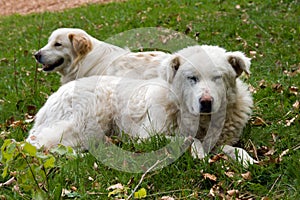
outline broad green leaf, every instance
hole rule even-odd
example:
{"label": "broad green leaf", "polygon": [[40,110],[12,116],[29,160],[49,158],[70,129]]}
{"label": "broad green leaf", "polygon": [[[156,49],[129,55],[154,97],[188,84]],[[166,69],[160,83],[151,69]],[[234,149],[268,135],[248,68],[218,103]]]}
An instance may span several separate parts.
{"label": "broad green leaf", "polygon": [[146,189],[145,188],[141,188],[141,189],[134,193],[134,198],[141,199],[141,198],[145,198],[147,195]]}
{"label": "broad green leaf", "polygon": [[44,166],[46,169],[49,168],[53,168],[55,165],[55,158],[52,156],[46,160],[44,164]]}
{"label": "broad green leaf", "polygon": [[3,170],[2,177],[5,178],[6,177],[8,173],[7,174],[8,170],[8,166],[5,166]]}
{"label": "broad green leaf", "polygon": [[36,147],[35,147],[29,143],[26,142],[23,147],[24,154],[25,153],[26,153],[30,155],[31,156],[35,156],[37,152],[37,151]]}
{"label": "broad green leaf", "polygon": [[7,139],[7,141],[6,139],[1,147],[2,156],[1,157],[1,161],[2,163],[6,163],[11,160],[12,160],[14,155],[16,152],[16,143],[9,139]]}
{"label": "broad green leaf", "polygon": [[62,145],[58,145],[57,147],[51,149],[50,152],[52,153],[56,153],[60,155],[63,155],[67,153],[67,147],[66,147]]}

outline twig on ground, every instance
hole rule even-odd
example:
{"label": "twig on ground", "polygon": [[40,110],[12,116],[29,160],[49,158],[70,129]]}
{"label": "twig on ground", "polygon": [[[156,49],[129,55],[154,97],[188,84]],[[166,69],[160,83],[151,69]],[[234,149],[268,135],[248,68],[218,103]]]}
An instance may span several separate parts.
{"label": "twig on ground", "polygon": [[165,160],[167,158],[169,157],[166,157],[165,159],[161,160],[157,160],[155,164],[153,165],[147,170],[146,171],[142,176],[139,182],[136,186],[132,192],[128,197],[126,200],[129,200],[131,197],[132,199],[132,197],[142,182],[147,174],[159,164]]}
{"label": "twig on ground", "polygon": [[282,174],[280,174],[275,181],[268,192],[268,196],[271,191],[272,191],[279,180],[280,178],[281,180]]}
{"label": "twig on ground", "polygon": [[8,181],[7,181],[3,183],[0,183],[0,187],[11,185],[15,180],[15,177],[10,178]]}

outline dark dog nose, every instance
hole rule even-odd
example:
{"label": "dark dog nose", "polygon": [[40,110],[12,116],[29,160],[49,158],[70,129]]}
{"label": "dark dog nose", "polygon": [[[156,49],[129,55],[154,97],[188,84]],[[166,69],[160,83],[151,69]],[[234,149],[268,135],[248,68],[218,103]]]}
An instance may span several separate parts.
{"label": "dark dog nose", "polygon": [[34,56],[36,60],[40,62],[42,56],[40,51],[39,51],[35,53]]}
{"label": "dark dog nose", "polygon": [[212,111],[213,97],[209,96],[203,96],[205,97],[201,97],[199,100],[200,106],[200,113],[211,113]]}

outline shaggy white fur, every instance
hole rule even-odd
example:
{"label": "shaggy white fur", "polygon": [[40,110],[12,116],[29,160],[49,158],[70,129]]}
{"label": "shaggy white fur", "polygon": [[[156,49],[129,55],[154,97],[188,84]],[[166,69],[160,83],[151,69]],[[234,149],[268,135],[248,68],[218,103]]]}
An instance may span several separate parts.
{"label": "shaggy white fur", "polygon": [[35,53],[36,60],[43,65],[43,70],[49,72],[53,71],[61,74],[61,83],[63,84],[76,79],[96,75],[117,75],[125,76],[129,78],[149,79],[158,76],[156,68],[160,65],[161,61],[170,56],[170,54],[157,51],[153,51],[137,53],[129,52],[131,51],[98,40],[91,36],[81,29],[69,28],[59,28],[52,32],[52,33],[48,40],[48,44]]}
{"label": "shaggy white fur", "polygon": [[48,148],[60,143],[67,145],[88,148],[88,141],[92,138],[103,138],[113,130],[126,132],[134,137],[145,138],[149,137],[149,132],[169,133],[171,132],[195,138],[193,155],[202,158],[208,153],[215,149],[220,148],[231,157],[240,161],[245,165],[256,162],[245,150],[231,146],[238,140],[251,114],[252,98],[245,84],[238,78],[242,72],[249,74],[250,60],[240,52],[227,52],[220,47],[203,45],[190,47],[182,50],[164,60],[158,69],[161,78],[146,80],[137,80],[119,77],[105,76],[95,76],[76,80],[62,86],[57,92],[52,95],[36,116],[36,120],[27,141],[38,147],[44,146]]}

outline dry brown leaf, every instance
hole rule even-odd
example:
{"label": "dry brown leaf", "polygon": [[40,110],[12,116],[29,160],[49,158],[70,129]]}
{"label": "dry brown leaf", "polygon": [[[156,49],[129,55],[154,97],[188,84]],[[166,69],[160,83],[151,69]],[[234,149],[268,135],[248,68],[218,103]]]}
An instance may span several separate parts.
{"label": "dry brown leaf", "polygon": [[214,155],[214,156],[210,158],[208,162],[211,163],[217,162],[217,161],[221,159],[226,160],[228,160],[228,158],[225,154],[221,153],[221,154]]}
{"label": "dry brown leaf", "polygon": [[244,180],[251,180],[252,179],[251,174],[249,171],[240,175],[242,176]]}
{"label": "dry brown leaf", "polygon": [[250,92],[254,94],[257,93],[257,89],[251,85],[248,86],[250,87],[248,87]]}
{"label": "dry brown leaf", "polygon": [[165,196],[161,197],[161,200],[176,200],[172,197],[168,196]]}
{"label": "dry brown leaf", "polygon": [[205,179],[209,179],[213,181],[216,181],[217,179],[217,177],[215,175],[207,173],[203,173],[203,175]]}
{"label": "dry brown leaf", "polygon": [[290,77],[297,76],[295,75],[300,74],[300,65],[296,70],[288,71],[289,70],[284,70],[283,73]]}
{"label": "dry brown leaf", "polygon": [[253,51],[249,51],[249,54],[252,56],[254,56],[258,53],[256,51],[252,50]]}
{"label": "dry brown leaf", "polygon": [[232,172],[225,172],[224,174],[228,177],[232,178],[233,176],[234,178],[234,174],[236,173]]}
{"label": "dry brown leaf", "polygon": [[228,195],[233,196],[237,196],[239,192],[238,190],[232,189],[233,190],[228,190],[227,193]]}
{"label": "dry brown leaf", "polygon": [[77,191],[77,188],[75,186],[71,186],[70,190],[71,189],[73,191]]}
{"label": "dry brown leaf", "polygon": [[217,184],[216,184],[210,189],[209,194],[208,196],[213,197],[221,197],[221,199],[225,199],[225,195],[223,190],[221,186]]}
{"label": "dry brown leaf", "polygon": [[260,117],[257,116],[253,118],[255,119],[252,121],[252,124],[256,126],[260,126],[267,125],[267,124],[264,119],[263,119]]}
{"label": "dry brown leaf", "polygon": [[266,81],[263,79],[260,81],[259,82],[259,87],[262,88],[262,89],[267,87]]}
{"label": "dry brown leaf", "polygon": [[121,183],[117,183],[117,184],[109,186],[106,190],[111,190],[118,189],[123,190],[124,188],[124,187]]}
{"label": "dry brown leaf", "polygon": [[286,120],[286,126],[285,124],[286,127],[291,126],[294,121],[298,118],[298,115],[296,115],[296,116],[289,120]]}
{"label": "dry brown leaf", "polygon": [[298,94],[298,87],[294,86],[290,86],[289,88],[289,92],[297,96]]}
{"label": "dry brown leaf", "polygon": [[282,84],[278,83],[274,84],[272,84],[272,89],[277,92],[280,93],[284,92],[283,91],[283,87]]}
{"label": "dry brown leaf", "polygon": [[276,164],[277,163],[280,163],[282,160],[283,156],[285,156],[289,151],[289,149],[284,150],[281,154],[280,154],[278,158],[275,159]]}
{"label": "dry brown leaf", "polygon": [[273,146],[268,152],[264,153],[265,156],[269,156],[274,155],[275,151],[276,152]]}
{"label": "dry brown leaf", "polygon": [[297,99],[296,102],[292,105],[294,109],[298,110],[299,108],[300,103],[299,102]]}

